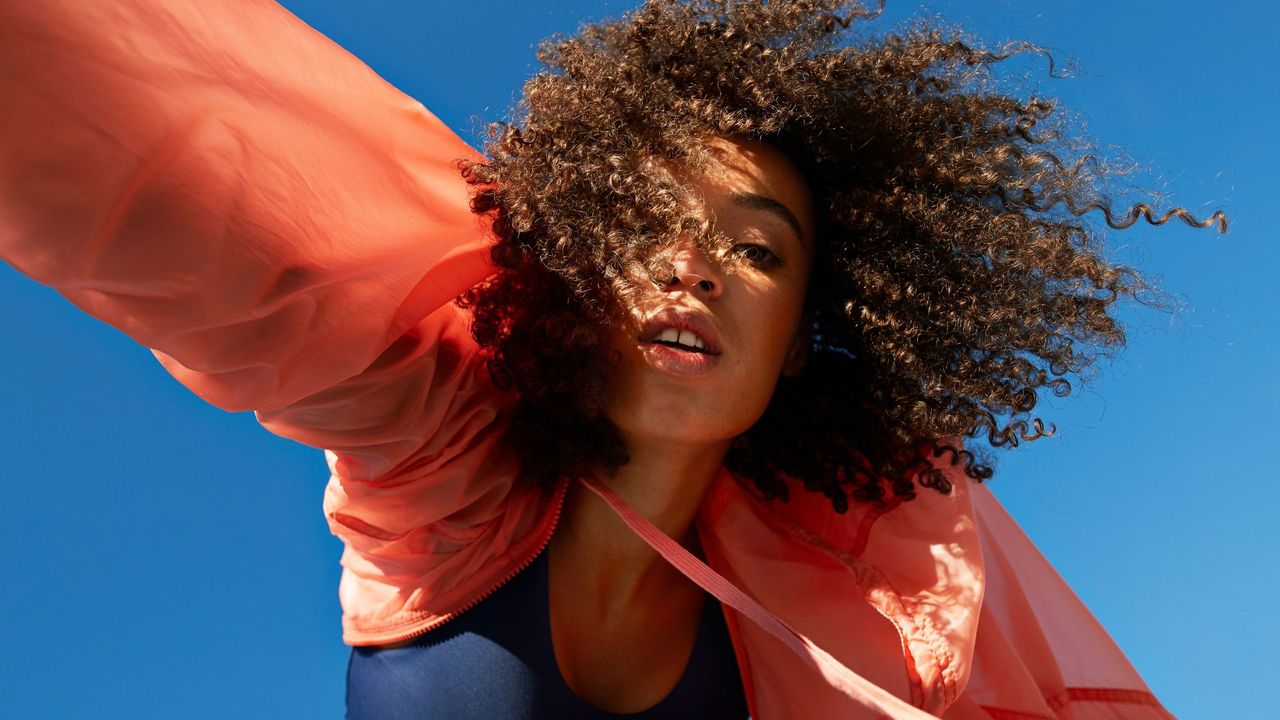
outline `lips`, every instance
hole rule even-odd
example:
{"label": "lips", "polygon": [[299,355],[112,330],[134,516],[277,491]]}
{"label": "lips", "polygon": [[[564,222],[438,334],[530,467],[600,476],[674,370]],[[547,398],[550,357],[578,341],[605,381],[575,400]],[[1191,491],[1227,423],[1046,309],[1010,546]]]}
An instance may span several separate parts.
{"label": "lips", "polygon": [[668,375],[687,376],[697,376],[708,372],[720,362],[720,356],[677,349],[669,346],[656,343],[642,343],[640,347],[642,355],[647,363],[653,368]]}
{"label": "lips", "polygon": [[658,345],[676,352],[717,356],[722,353],[720,334],[708,316],[688,308],[669,307],[649,317],[642,325],[638,341],[649,346],[665,330],[669,328],[694,333],[704,344],[702,351],[680,350],[663,345]]}
{"label": "lips", "polygon": [[[642,355],[651,368],[666,374],[686,377],[701,375],[708,372],[720,363],[722,348],[720,335],[709,315],[691,309],[679,307],[668,307],[654,314],[644,321],[637,339]],[[688,342],[687,333],[693,333],[702,342],[702,349],[680,347],[655,340],[667,329],[674,329],[680,332],[682,342]]]}

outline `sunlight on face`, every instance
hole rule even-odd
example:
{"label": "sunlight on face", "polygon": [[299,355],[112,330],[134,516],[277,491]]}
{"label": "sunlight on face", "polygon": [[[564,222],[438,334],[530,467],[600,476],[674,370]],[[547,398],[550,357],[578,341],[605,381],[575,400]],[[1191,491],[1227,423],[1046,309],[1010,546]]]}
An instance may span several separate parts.
{"label": "sunlight on face", "polygon": [[[801,317],[816,244],[814,212],[808,186],[797,168],[777,149],[754,140],[716,138],[707,142],[717,161],[690,185],[701,197],[699,212],[714,223],[715,230],[731,238],[744,261],[736,273],[727,274],[689,239],[670,258],[681,281],[662,288],[650,283],[651,292],[634,312],[633,325],[616,330],[609,343],[622,357],[610,378],[608,416],[627,437],[691,443],[721,442],[738,436],[757,421],[766,408],[782,372],[798,370],[808,338]],[[688,325],[678,344],[704,344],[700,352],[678,347],[672,325]]]}

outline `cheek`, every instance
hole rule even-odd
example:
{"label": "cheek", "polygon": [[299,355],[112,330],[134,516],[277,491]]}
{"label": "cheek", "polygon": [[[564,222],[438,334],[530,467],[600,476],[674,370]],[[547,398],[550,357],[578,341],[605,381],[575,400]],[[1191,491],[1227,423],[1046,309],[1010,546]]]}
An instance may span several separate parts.
{"label": "cheek", "polygon": [[780,298],[775,294],[770,302],[744,304],[740,317],[742,322],[740,336],[743,341],[741,350],[734,359],[730,372],[726,373],[727,389],[724,402],[732,408],[732,413],[744,431],[762,415],[771,399],[789,355],[797,331],[802,309],[800,300],[785,295]]}
{"label": "cheek", "polygon": [[752,301],[744,304],[739,310],[743,338],[748,338],[754,365],[759,365],[759,371],[765,374],[776,374],[780,372],[799,328],[803,306],[803,294],[792,285],[787,287],[773,287],[750,296]]}

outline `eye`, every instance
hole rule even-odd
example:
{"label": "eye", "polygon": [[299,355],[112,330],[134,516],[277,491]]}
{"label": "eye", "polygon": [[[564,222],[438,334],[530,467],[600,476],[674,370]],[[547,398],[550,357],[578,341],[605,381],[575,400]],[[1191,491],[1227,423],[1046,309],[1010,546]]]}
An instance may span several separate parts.
{"label": "eye", "polygon": [[735,251],[738,255],[754,265],[763,268],[773,267],[781,265],[781,258],[776,254],[763,245],[755,244],[740,244],[735,247]]}

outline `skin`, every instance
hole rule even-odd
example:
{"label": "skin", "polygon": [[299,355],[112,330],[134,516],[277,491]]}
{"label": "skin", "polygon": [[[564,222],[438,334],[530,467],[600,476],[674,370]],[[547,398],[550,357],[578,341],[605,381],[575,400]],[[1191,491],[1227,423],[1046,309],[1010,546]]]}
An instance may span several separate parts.
{"label": "skin", "polygon": [[[800,371],[808,341],[802,310],[816,245],[814,212],[807,184],[798,169],[777,149],[752,140],[713,138],[706,143],[718,160],[689,183],[699,200],[697,210],[738,243],[746,263],[729,275],[690,242],[678,248],[671,259],[682,282],[654,289],[634,314],[635,325],[616,329],[610,346],[622,356],[610,379],[609,419],[619,427],[631,459],[615,475],[599,477],[659,528],[697,552],[693,521],[700,503],[734,439],[762,417],[781,375]],[[549,550],[551,622],[555,658],[568,685],[587,702],[613,713],[637,712],[653,706],[672,690],[686,667],[696,636],[704,594],[630,531],[595,494],[574,485]],[[693,377],[665,374],[646,363],[636,339],[644,311],[675,304],[708,313],[720,334],[721,360],[709,373]],[[759,245],[777,256],[777,260],[747,245]]]}

